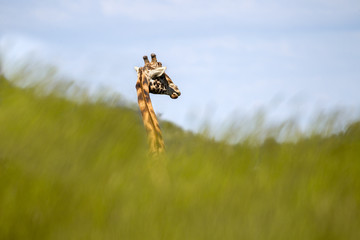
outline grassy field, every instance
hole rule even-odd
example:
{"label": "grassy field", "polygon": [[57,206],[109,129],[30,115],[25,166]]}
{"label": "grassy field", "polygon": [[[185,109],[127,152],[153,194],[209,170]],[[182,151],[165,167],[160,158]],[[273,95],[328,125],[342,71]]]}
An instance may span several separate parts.
{"label": "grassy field", "polygon": [[59,86],[46,94],[43,87],[18,88],[2,77],[0,83],[0,239],[205,239],[360,239],[360,123],[354,123],[344,132],[326,137],[316,136],[304,137],[295,143],[287,142],[279,143],[270,138],[260,145],[253,145],[248,142],[232,145],[187,132],[168,122],[161,123],[168,154],[161,158],[153,159],[147,156],[147,143],[140,116],[136,108],[129,108],[111,99],[87,100],[88,98],[69,100],[60,96],[64,89]]}

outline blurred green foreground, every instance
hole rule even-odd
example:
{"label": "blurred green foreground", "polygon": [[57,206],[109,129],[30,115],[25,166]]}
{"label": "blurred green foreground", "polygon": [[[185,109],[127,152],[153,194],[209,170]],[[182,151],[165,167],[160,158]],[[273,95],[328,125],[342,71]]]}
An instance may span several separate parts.
{"label": "blurred green foreground", "polygon": [[113,103],[109,100],[89,101],[67,100],[56,92],[44,94],[36,87],[18,88],[2,77],[0,81],[0,239],[204,239],[360,239],[360,123],[354,123],[344,132],[327,137],[315,136],[301,139],[295,143],[279,143],[270,139],[259,145],[244,143],[233,145],[221,141],[217,142],[206,137],[186,132],[168,122],[161,123],[167,149],[167,156],[159,159],[148,158],[146,137],[140,116],[136,109]]}

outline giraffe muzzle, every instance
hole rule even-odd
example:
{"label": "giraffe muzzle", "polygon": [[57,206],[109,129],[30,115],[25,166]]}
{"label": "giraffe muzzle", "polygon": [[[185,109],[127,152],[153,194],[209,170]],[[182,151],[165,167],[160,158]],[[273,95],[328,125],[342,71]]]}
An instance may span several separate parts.
{"label": "giraffe muzzle", "polygon": [[169,96],[173,99],[177,99],[180,95],[176,94],[178,93],[174,93]]}

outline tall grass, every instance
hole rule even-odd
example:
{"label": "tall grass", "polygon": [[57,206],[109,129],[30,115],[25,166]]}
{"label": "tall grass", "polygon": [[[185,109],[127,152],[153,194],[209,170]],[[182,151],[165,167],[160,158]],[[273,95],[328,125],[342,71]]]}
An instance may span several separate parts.
{"label": "tall grass", "polygon": [[0,80],[0,239],[360,239],[360,123],[354,123],[343,132],[325,137],[318,135],[300,138],[297,142],[278,142],[271,138],[257,145],[247,141],[237,144],[229,144],[225,141],[215,141],[204,136],[188,133],[168,122],[163,122],[162,127],[168,154],[160,158],[148,158],[145,133],[138,111],[115,103],[110,99],[95,101],[85,97],[82,101],[67,99],[60,95],[68,88],[58,91],[54,88],[44,94],[44,88],[35,87],[17,88],[3,77]]}

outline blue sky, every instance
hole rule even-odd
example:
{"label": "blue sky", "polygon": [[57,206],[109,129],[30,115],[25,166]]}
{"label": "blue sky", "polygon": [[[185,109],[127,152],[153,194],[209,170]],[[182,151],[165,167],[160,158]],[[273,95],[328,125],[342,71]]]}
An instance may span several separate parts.
{"label": "blue sky", "polygon": [[61,72],[90,86],[107,86],[120,93],[130,102],[136,102],[136,74],[133,67],[143,65],[142,56],[154,52],[167,68],[167,72],[183,93],[179,99],[173,100],[166,96],[152,96],[154,108],[165,119],[170,120],[188,129],[197,130],[207,118],[214,125],[220,125],[233,116],[250,115],[262,108],[268,109],[270,119],[283,119],[293,116],[305,118],[318,109],[347,108],[352,114],[359,114],[360,105],[360,0],[308,0],[296,1],[274,0],[270,1],[254,0],[200,0],[196,1],[184,0],[153,1],[147,0],[11,0],[0,0],[0,49],[5,60],[4,71],[9,74],[30,52],[35,60],[57,65]]}

